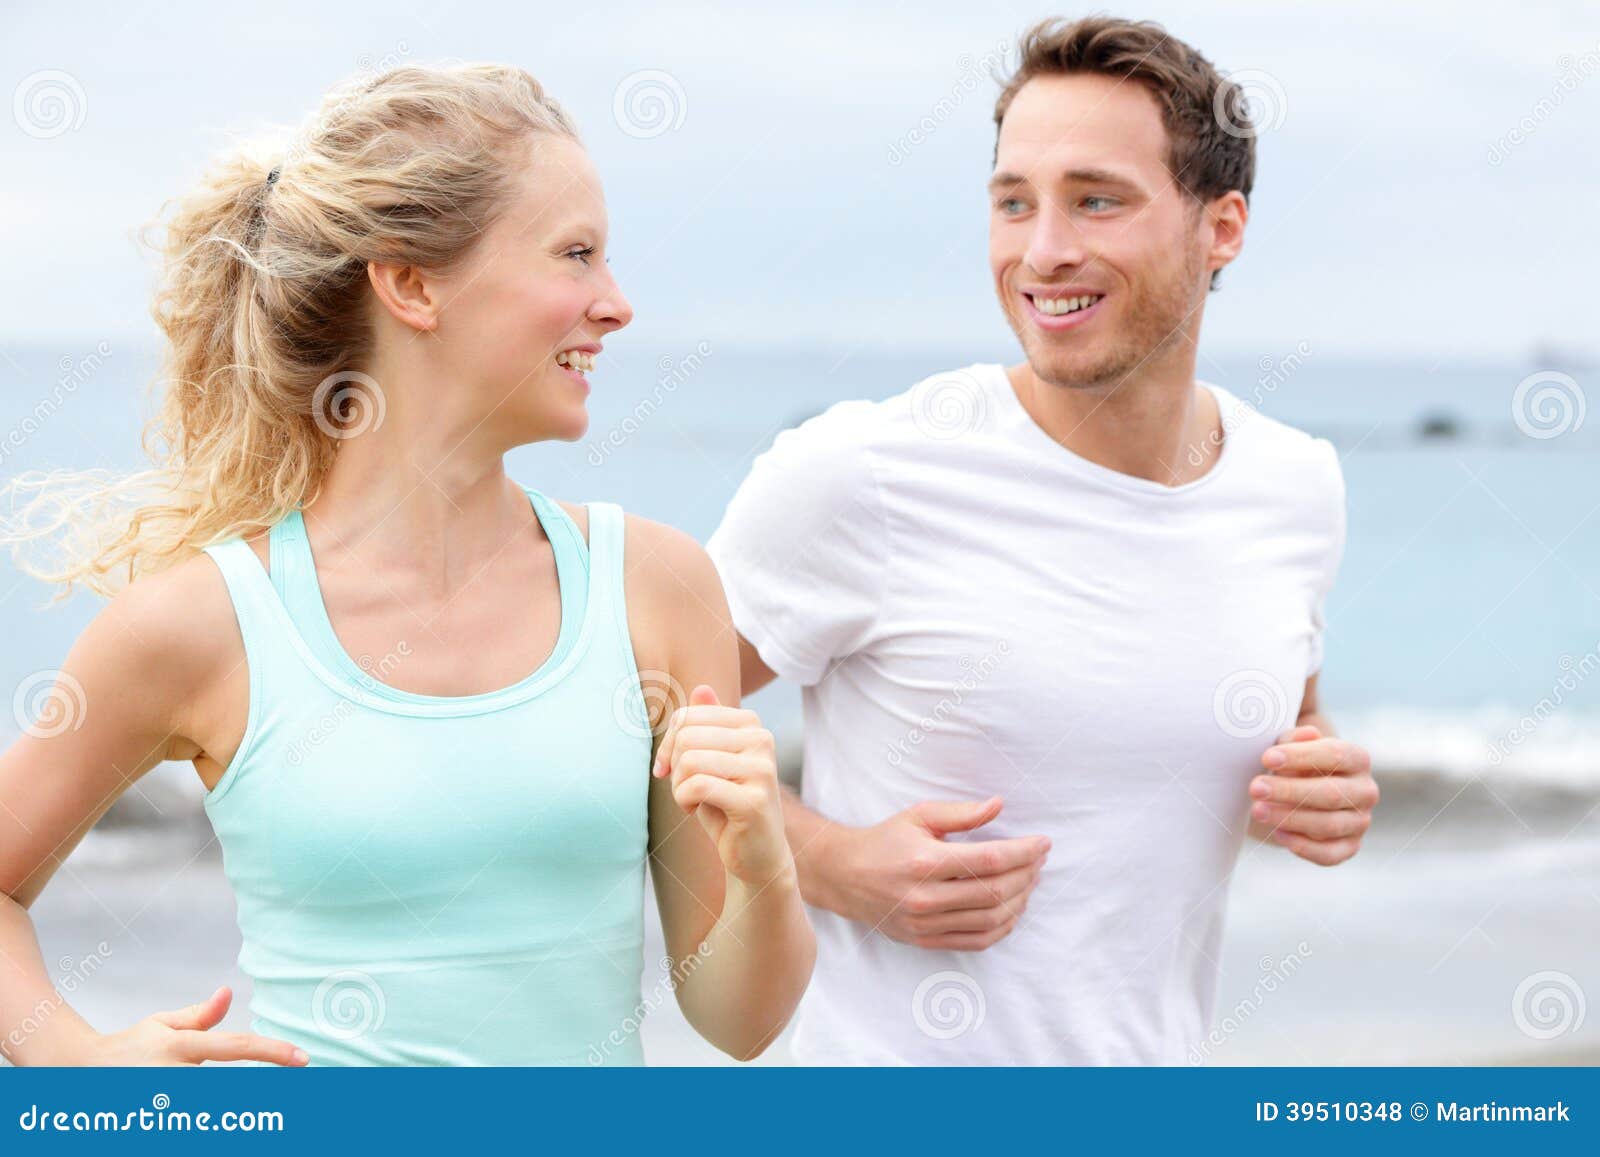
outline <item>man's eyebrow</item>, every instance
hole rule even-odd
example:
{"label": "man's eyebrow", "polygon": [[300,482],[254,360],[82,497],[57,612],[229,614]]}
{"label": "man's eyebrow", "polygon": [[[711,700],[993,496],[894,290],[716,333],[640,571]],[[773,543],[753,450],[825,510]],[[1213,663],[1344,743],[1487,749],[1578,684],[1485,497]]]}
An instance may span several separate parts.
{"label": "man's eyebrow", "polygon": [[1131,188],[1139,188],[1137,182],[1115,171],[1094,167],[1081,167],[1068,170],[1062,176],[1063,180],[1070,183],[1095,184],[1108,184]]}
{"label": "man's eyebrow", "polygon": [[[1071,168],[1060,175],[1063,183],[1110,185],[1131,189],[1140,189],[1139,184],[1131,178],[1110,170],[1091,166]],[[1026,176],[1007,171],[996,172],[987,185],[992,190],[1022,186],[1030,183]]]}

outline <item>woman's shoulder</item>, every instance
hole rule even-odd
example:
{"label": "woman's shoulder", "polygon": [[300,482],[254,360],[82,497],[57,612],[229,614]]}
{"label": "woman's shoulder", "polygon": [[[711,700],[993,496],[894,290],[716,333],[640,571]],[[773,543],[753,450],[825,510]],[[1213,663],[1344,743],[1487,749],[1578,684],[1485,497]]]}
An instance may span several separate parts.
{"label": "woman's shoulder", "polygon": [[[689,534],[668,524],[624,511],[624,561],[631,582],[636,572],[641,574],[647,587],[674,586],[681,580],[693,586],[715,578],[715,570],[703,546]],[[585,504],[554,500],[578,528],[587,544],[590,540],[589,511]],[[644,566],[633,565],[640,560],[647,560]]]}
{"label": "woman's shoulder", "polygon": [[[623,551],[624,595],[636,643],[648,645],[651,639],[662,640],[709,631],[716,633],[731,622],[720,578],[706,550],[693,536],[678,528],[662,522],[623,511]],[[587,507],[562,501],[559,506],[572,518],[588,541],[590,531]]]}
{"label": "woman's shoulder", "polygon": [[194,714],[226,685],[231,688],[230,673],[244,662],[244,649],[226,584],[215,563],[202,553],[161,570],[139,576],[115,594],[81,633],[69,661],[82,682],[96,689],[112,687],[134,716],[159,721],[170,734],[166,758],[188,758],[186,739],[193,738]]}

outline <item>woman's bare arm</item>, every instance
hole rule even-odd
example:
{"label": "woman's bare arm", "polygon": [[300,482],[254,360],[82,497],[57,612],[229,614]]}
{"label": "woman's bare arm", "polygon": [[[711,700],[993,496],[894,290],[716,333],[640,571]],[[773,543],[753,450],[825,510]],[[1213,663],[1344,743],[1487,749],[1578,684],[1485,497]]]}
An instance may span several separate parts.
{"label": "woman's bare arm", "polygon": [[753,712],[739,710],[739,654],[723,591],[709,557],[692,539],[672,529],[630,518],[626,553],[630,564],[630,614],[642,676],[667,691],[671,699],[661,725],[679,708],[677,725],[660,736],[655,747],[666,774],[652,780],[650,814],[652,872],[679,1004],[688,1020],[708,1041],[740,1060],[758,1056],[786,1025],[810,978],[816,943],[801,900],[793,858],[785,841],[772,738]]}
{"label": "woman's bare arm", "polygon": [[0,756],[0,1051],[16,1064],[165,1064],[248,1058],[295,1064],[293,1045],[245,1034],[205,1032],[226,1013],[225,989],[198,1005],[156,1014],[123,1033],[99,1034],[65,1003],[50,981],[28,910],[66,857],[123,792],[164,759],[192,759],[206,753],[193,736],[221,734],[204,720],[215,713],[216,691],[230,676],[221,664],[242,661],[243,649],[220,572],[203,556],[131,584],[88,625],[62,663],[49,696],[31,696],[42,708],[25,733]]}

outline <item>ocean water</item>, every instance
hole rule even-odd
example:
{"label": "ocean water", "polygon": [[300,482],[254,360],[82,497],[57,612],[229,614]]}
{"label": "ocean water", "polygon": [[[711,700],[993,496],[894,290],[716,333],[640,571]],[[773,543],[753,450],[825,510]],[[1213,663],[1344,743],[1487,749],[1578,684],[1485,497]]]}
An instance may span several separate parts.
{"label": "ocean water", "polygon": [[[1283,350],[1202,359],[1201,376],[1339,447],[1348,490],[1349,536],[1340,582],[1330,602],[1323,698],[1341,730],[1373,750],[1385,799],[1360,856],[1330,872],[1269,846],[1248,844],[1233,879],[1218,1001],[1219,1036],[1203,1063],[1593,1063],[1600,1054],[1600,1018],[1582,1016],[1586,997],[1600,997],[1600,636],[1600,496],[1594,485],[1600,445],[1581,408],[1598,375],[1573,366],[1542,400],[1518,385],[1550,365],[1361,364]],[[783,429],[843,398],[888,396],[941,369],[1010,357],[1009,349],[763,350],[622,338],[609,343],[594,381],[591,431],[581,443],[520,448],[510,459],[514,477],[567,500],[607,499],[706,539],[754,457]],[[33,909],[46,959],[66,963],[109,951],[110,965],[71,999],[95,1024],[109,1028],[205,996],[217,983],[233,983],[237,996],[224,1026],[244,1029],[248,982],[234,965],[239,935],[192,769],[167,764],[141,781],[73,855]],[[0,351],[0,479],[23,469],[139,466],[138,435],[155,361],[150,350],[85,340]],[[43,611],[49,593],[0,559],[0,696],[0,744],[18,729],[17,694],[35,673],[53,668],[101,604],[88,594]],[[645,1020],[645,1050],[652,1064],[720,1062],[667,1000]],[[792,752],[800,723],[797,694],[780,684],[751,699]],[[1299,965],[1291,981],[1264,987],[1265,970],[1292,955]],[[657,960],[660,933],[652,913],[647,961]],[[783,1040],[763,1060],[787,1059]]]}

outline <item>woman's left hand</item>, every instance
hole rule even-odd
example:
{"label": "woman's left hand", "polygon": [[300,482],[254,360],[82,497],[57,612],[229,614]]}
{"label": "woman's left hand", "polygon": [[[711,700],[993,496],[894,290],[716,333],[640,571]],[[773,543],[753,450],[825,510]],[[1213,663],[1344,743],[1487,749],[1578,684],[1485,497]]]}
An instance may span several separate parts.
{"label": "woman's left hand", "polygon": [[726,872],[748,885],[761,889],[783,873],[796,870],[785,833],[773,737],[753,711],[721,705],[713,688],[701,683],[690,693],[689,704],[672,713],[657,751],[653,776],[671,776],[673,798],[686,813],[695,816],[714,842]]}

